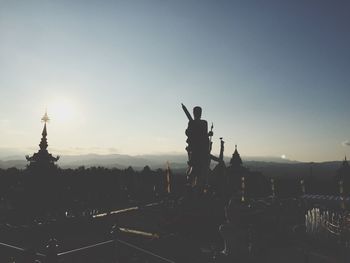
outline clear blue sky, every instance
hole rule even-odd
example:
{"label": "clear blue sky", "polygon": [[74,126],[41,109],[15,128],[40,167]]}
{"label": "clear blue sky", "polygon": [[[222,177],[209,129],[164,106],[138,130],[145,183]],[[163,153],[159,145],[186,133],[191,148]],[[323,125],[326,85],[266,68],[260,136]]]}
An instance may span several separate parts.
{"label": "clear blue sky", "polygon": [[89,152],[138,154],[175,152],[184,154],[187,120],[180,107],[181,101],[190,108],[196,105],[203,106],[203,117],[214,124],[214,152],[218,152],[219,136],[226,141],[225,155],[231,155],[237,142],[242,155],[255,156],[286,156],[291,159],[306,161],[339,160],[350,150],[343,142],[350,140],[349,94],[350,95],[350,1],[299,0],[293,1],[184,1],[157,0],[140,1],[0,1],[0,150],[18,149],[25,152],[38,147],[42,125],[39,120],[47,107],[52,120],[48,128],[51,151],[76,154]]}

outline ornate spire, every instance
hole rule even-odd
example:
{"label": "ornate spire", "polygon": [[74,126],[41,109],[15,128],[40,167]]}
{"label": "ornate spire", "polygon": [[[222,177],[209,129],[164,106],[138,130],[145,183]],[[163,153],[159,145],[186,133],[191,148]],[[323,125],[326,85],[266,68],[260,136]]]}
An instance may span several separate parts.
{"label": "ornate spire", "polygon": [[47,125],[45,125],[49,122],[50,118],[48,117],[47,110],[46,110],[44,115],[41,119],[42,122],[44,122],[44,125],[42,133],[42,137],[39,146],[40,147],[39,151],[32,156],[31,157],[27,156],[26,155],[26,159],[30,162],[29,168],[34,166],[38,167],[52,167],[54,166],[54,162],[58,161],[59,157],[60,156],[54,157],[47,151],[48,144],[47,141]]}
{"label": "ornate spire", "polygon": [[230,163],[232,167],[241,167],[243,163],[237,149],[237,143],[235,146],[235,150],[232,156]]}
{"label": "ornate spire", "polygon": [[42,132],[42,136],[40,144],[39,143],[40,150],[46,150],[48,146],[47,139],[47,132],[46,123],[45,121],[44,127]]}
{"label": "ornate spire", "polygon": [[42,122],[44,122],[44,126],[43,128],[41,141],[39,145],[40,149],[40,150],[44,151],[46,150],[48,146],[47,139],[47,131],[46,122],[47,124],[50,120],[47,113],[47,109],[46,108],[45,113],[41,119]]}

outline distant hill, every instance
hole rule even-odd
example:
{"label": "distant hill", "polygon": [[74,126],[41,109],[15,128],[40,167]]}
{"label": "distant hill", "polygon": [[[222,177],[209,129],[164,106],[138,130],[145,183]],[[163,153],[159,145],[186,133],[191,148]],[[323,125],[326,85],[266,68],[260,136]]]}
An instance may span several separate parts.
{"label": "distant hill", "polygon": [[305,163],[301,162],[283,163],[270,162],[252,161],[248,161],[244,163],[246,167],[250,168],[251,170],[258,171],[262,172],[265,176],[274,177],[309,177],[320,178],[320,179],[332,176],[334,176],[337,170],[341,166],[342,162],[338,161],[327,162],[315,163]]}
{"label": "distant hill", "polygon": [[19,169],[22,169],[26,167],[27,163],[28,162],[24,159],[22,160],[6,160],[4,161],[0,160],[0,167],[1,169],[5,169],[15,167]]}
{"label": "distant hill", "polygon": [[91,154],[86,154],[88,155],[68,156],[70,155],[62,156],[59,162],[62,168],[71,168],[78,167],[83,165],[87,167],[96,166],[102,166],[110,168],[114,167],[123,169],[131,166],[135,169],[141,169],[148,164],[152,169],[165,168],[167,162],[169,161],[170,165],[174,168],[181,168],[185,167],[187,161],[185,156],[181,155],[142,155],[134,156],[118,154],[105,155]]}
{"label": "distant hill", "polygon": [[[102,155],[96,154],[87,154],[85,155],[64,155],[59,158],[58,165],[62,168],[76,168],[80,166],[90,167],[95,166],[101,166],[109,168],[113,168],[114,167],[122,169],[132,166],[135,169],[141,169],[148,164],[152,169],[165,168],[167,161],[168,161],[173,169],[182,169],[186,168],[187,158],[185,155],[144,155],[134,156],[119,154]],[[26,167],[27,163],[24,156],[12,156],[8,157],[2,157],[2,160],[0,160],[0,168],[5,169],[12,167],[20,168],[21,169]]]}
{"label": "distant hill", "polygon": [[[169,161],[171,167],[174,172],[183,173],[187,168],[187,156],[178,154],[150,155],[142,155],[134,156],[119,154],[102,155],[96,154],[87,154],[85,155],[65,155],[60,158],[58,165],[62,168],[76,168],[80,166],[90,167],[97,166],[101,166],[109,168],[115,168],[124,169],[131,166],[136,170],[140,170],[147,165],[152,169],[165,168],[167,161]],[[242,157],[244,165],[251,170],[262,172],[265,176],[274,177],[286,176],[290,177],[299,177],[314,176],[318,178],[323,178],[334,175],[337,169],[341,166],[341,162],[337,161],[317,163],[304,163],[276,157]],[[12,167],[22,169],[26,167],[27,163],[24,156],[14,155],[15,156],[2,157],[0,161],[0,168],[5,169]],[[230,157],[225,157],[225,161],[228,166]],[[216,162],[212,162],[213,167]]]}
{"label": "distant hill", "polygon": [[[58,163],[61,168],[75,168],[81,166],[91,167],[92,166],[98,166],[124,168],[131,166],[135,168],[142,168],[147,165],[153,169],[164,168],[169,160],[170,165],[175,169],[187,167],[187,155],[176,154],[152,155],[139,155],[135,156],[120,154],[98,155],[100,154],[88,154],[84,155],[62,155]],[[14,156],[2,157],[0,163],[0,168],[7,168],[11,167],[24,168],[27,163],[24,156],[16,155],[12,155]],[[297,162],[274,157],[243,157],[243,161],[248,163],[253,160],[256,162],[291,163],[297,163]],[[228,163],[231,157],[226,157],[224,162]]]}

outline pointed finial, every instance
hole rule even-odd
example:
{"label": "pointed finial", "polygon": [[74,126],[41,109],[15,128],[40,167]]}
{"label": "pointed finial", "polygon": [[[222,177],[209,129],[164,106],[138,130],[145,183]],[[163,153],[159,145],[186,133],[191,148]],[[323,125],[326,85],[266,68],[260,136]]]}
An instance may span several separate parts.
{"label": "pointed finial", "polygon": [[50,121],[50,117],[49,119],[47,112],[47,108],[46,108],[44,116],[41,118],[41,121],[45,123],[45,124],[49,122]]}
{"label": "pointed finial", "polygon": [[237,150],[237,144],[235,144],[235,150]]}

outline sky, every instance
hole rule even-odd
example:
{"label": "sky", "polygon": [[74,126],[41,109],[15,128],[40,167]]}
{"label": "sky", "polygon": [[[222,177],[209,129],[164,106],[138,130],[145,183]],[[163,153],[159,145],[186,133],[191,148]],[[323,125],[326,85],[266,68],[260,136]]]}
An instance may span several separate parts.
{"label": "sky", "polygon": [[34,1],[0,0],[0,152],[11,154],[17,152],[30,154],[38,148],[43,125],[40,120],[46,108],[51,119],[48,128],[49,150],[54,153],[67,154],[99,153],[146,154],[185,153],[187,120],[181,108],[183,102],[190,110],[197,105],[203,107],[203,119],[214,123],[213,153],[219,153],[219,136],[225,140],[225,155],[230,156],[236,143],[242,156],[278,156],[293,160],[310,161],[342,160],[345,154],[350,155],[350,120],[349,116],[350,74],[350,3],[346,1],[301,0],[289,1],[234,1],[206,0],[92,1]]}

